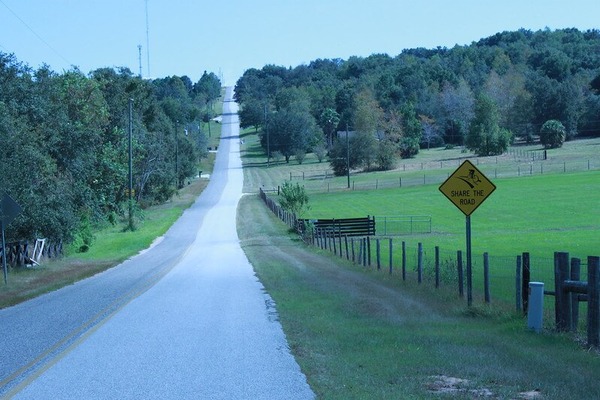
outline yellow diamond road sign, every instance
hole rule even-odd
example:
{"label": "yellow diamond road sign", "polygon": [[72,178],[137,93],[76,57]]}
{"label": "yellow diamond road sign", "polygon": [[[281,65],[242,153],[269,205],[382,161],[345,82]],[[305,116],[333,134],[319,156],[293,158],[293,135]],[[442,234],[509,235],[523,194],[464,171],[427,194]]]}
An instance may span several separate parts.
{"label": "yellow diamond road sign", "polygon": [[438,189],[457,207],[467,216],[471,215],[497,187],[486,177],[467,159],[457,169]]}

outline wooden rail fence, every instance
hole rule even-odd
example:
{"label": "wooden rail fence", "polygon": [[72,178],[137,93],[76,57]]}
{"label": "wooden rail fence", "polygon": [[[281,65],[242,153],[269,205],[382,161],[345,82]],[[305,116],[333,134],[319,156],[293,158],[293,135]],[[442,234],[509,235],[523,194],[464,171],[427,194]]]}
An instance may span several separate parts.
{"label": "wooden rail fence", "polygon": [[[36,261],[43,257],[50,258],[55,258],[61,256],[63,251],[63,246],[62,241],[52,242],[45,239],[43,247],[37,246],[35,242],[33,244],[26,240],[20,241],[6,243],[6,259],[7,265],[13,268],[32,264],[31,259]],[[2,249],[0,247],[0,266],[3,259]]]}

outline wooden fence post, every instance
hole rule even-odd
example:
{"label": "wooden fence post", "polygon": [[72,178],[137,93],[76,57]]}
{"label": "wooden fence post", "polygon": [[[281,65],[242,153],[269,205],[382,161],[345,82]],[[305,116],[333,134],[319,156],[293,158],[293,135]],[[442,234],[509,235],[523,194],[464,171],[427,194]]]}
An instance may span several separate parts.
{"label": "wooden fence post", "polygon": [[393,266],[393,242],[392,238],[389,238],[389,272],[390,276],[392,274]]}
{"label": "wooden fence post", "polygon": [[484,298],[486,303],[490,303],[490,292],[489,271],[489,256],[487,252],[485,252],[483,256],[484,260]]}
{"label": "wooden fence post", "polygon": [[335,231],[333,231],[332,233],[333,239],[332,237],[333,247],[332,247],[334,255],[337,255],[337,247],[336,242]]}
{"label": "wooden fence post", "polygon": [[[575,332],[578,330],[579,320],[579,293],[573,292],[571,295],[571,321],[570,330]],[[571,261],[570,279],[574,281],[580,281],[580,271],[581,259],[573,257]]]}
{"label": "wooden fence post", "polygon": [[423,248],[422,243],[418,242],[418,263],[417,267],[418,277],[418,284],[422,283],[423,262]]}
{"label": "wooden fence post", "polygon": [[376,258],[377,270],[379,270],[381,269],[380,250],[380,240],[378,237],[376,240]]}
{"label": "wooden fence post", "polygon": [[528,252],[524,252],[522,255],[522,292],[521,290],[522,297],[522,304],[524,313],[527,314],[528,310],[529,289],[530,277],[530,256]]}
{"label": "wooden fence post", "polygon": [[342,235],[340,230],[338,233],[339,249],[340,254],[339,255],[341,259],[343,256],[342,239]]}
{"label": "wooden fence post", "polygon": [[406,279],[406,242],[404,241],[402,241],[402,278],[404,282]]}
{"label": "wooden fence post", "polygon": [[440,259],[439,246],[435,246],[435,287],[439,289],[440,279]]}
{"label": "wooden fence post", "polygon": [[354,238],[351,238],[351,251],[352,257],[352,261],[354,264],[356,260],[355,256],[355,253]]}
{"label": "wooden fence post", "polygon": [[588,346],[598,347],[600,344],[600,339],[599,335],[600,329],[600,257],[588,256],[588,338]]}
{"label": "wooden fence post", "polygon": [[348,236],[346,235],[344,235],[345,249],[346,259],[349,260],[350,260],[349,255],[348,240]]}
{"label": "wooden fence post", "polygon": [[368,262],[369,263],[364,266],[368,265],[370,268],[371,264],[371,245],[370,236],[367,236],[366,239],[367,252],[366,253]]}
{"label": "wooden fence post", "polygon": [[522,288],[521,279],[521,274],[522,256],[518,254],[516,261],[516,296],[516,312],[521,311],[523,310],[522,305],[522,297],[521,292]]}
{"label": "wooden fence post", "polygon": [[361,238],[359,239],[358,256],[358,264],[362,265],[363,261],[363,238]]}
{"label": "wooden fence post", "polygon": [[554,259],[555,285],[555,298],[556,320],[556,327],[557,331],[562,332],[568,331],[571,319],[570,315],[571,307],[571,296],[563,287],[565,281],[570,276],[569,269],[569,254],[564,252],[555,252]]}
{"label": "wooden fence post", "polygon": [[461,298],[464,297],[464,290],[463,273],[462,252],[463,251],[458,250],[457,253],[457,271],[458,277],[459,295]]}

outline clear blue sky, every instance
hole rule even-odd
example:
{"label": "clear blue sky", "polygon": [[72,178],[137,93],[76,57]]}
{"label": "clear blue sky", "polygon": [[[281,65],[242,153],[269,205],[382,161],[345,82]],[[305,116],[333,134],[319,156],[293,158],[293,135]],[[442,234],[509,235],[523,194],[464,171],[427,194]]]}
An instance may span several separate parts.
{"label": "clear blue sky", "polygon": [[[320,58],[347,58],[353,55],[365,57],[374,53],[386,53],[393,57],[408,48],[465,45],[498,32],[523,28],[532,30],[574,27],[583,30],[600,28],[600,0],[362,0],[82,0],[0,0],[0,52],[16,54],[17,59],[36,69],[45,62],[58,73],[75,65],[85,74],[97,68],[127,66],[135,73],[139,72],[138,45],[142,45],[142,72],[145,77],[163,77],[173,75],[186,75],[196,82],[205,70],[221,75],[225,84],[231,85],[249,68],[260,68],[267,64],[295,66]],[[146,34],[147,25],[149,34],[149,47]],[[146,22],[146,4],[148,12],[148,26]]]}

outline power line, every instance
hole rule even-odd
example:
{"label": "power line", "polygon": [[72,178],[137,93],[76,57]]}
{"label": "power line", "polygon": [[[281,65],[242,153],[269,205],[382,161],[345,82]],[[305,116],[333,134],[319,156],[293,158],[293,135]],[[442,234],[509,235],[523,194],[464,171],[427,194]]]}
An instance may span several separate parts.
{"label": "power line", "polygon": [[0,3],[11,13],[30,31],[43,43],[58,56],[69,65],[74,65],[55,49],[47,42],[36,32],[21,18],[10,8],[5,4],[3,0],[0,0]]}

